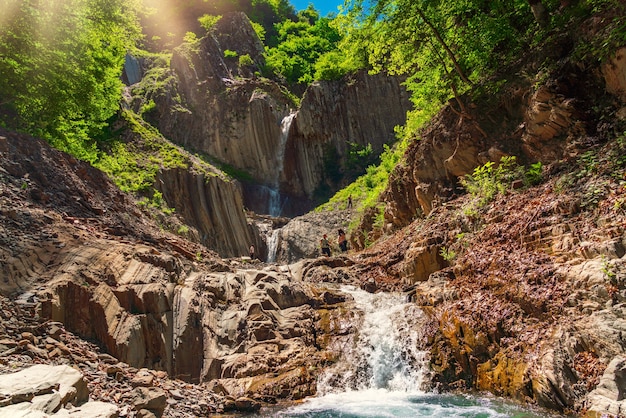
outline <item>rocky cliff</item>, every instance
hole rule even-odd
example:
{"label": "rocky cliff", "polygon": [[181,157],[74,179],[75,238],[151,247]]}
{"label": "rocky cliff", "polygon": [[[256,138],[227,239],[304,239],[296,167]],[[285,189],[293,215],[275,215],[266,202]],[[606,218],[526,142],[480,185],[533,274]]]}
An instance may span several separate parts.
{"label": "rocky cliff", "polygon": [[[222,18],[208,35],[192,45],[187,44],[176,49],[171,60],[170,78],[160,89],[144,94],[145,85],[137,84],[134,106],[138,111],[148,100],[154,100],[156,108],[146,117],[168,138],[191,149],[202,152],[251,176],[254,187],[245,188],[247,207],[262,213],[269,213],[267,193],[262,193],[266,187],[280,193],[282,212],[287,215],[300,214],[310,207],[314,192],[324,184],[332,189],[339,187],[339,179],[328,179],[329,163],[340,173],[346,167],[350,142],[362,147],[371,144],[375,156],[381,153],[384,145],[395,142],[394,127],[403,124],[411,105],[400,78],[380,75],[371,76],[363,72],[341,81],[315,83],[306,90],[299,107],[283,87],[272,81],[254,76],[262,59],[262,46],[245,14],[229,14]],[[237,58],[225,58],[226,50],[250,56],[254,65],[241,67]]]}
{"label": "rocky cliff", "polygon": [[383,144],[391,144],[395,141],[394,128],[405,124],[406,113],[411,107],[406,89],[402,85],[402,79],[381,74],[375,75],[360,72],[341,81],[333,82],[318,82],[309,86],[302,99],[300,107],[294,119],[287,143],[281,190],[300,196],[312,197],[318,188],[325,182],[330,186],[335,186],[329,172],[329,166],[338,167],[340,172],[346,168],[351,143],[362,147],[371,145],[375,156],[383,151]]}
{"label": "rocky cliff", "polygon": [[214,250],[224,257],[236,257],[248,254],[249,245],[254,245],[260,253],[264,253],[265,244],[256,226],[246,216],[240,183],[225,179],[222,173],[200,172],[190,169],[176,169],[162,170],[157,174],[156,189],[160,191],[169,205],[177,209],[177,215],[184,219],[185,223],[193,228],[198,235],[199,242]]}

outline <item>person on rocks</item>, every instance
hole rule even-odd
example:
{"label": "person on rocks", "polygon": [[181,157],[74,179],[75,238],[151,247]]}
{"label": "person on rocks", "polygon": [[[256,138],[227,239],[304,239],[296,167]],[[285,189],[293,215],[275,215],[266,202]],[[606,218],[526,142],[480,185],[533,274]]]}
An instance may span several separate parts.
{"label": "person on rocks", "polygon": [[342,229],[339,229],[338,232],[338,244],[342,252],[346,252],[347,250],[347,241],[345,233]]}
{"label": "person on rocks", "polygon": [[255,250],[254,245],[251,245],[249,249],[249,255],[251,260],[254,260],[255,256]]}
{"label": "person on rocks", "polygon": [[351,195],[349,195],[347,203],[347,209],[352,209],[352,199]]}
{"label": "person on rocks", "polygon": [[331,255],[330,243],[329,242],[325,233],[320,241],[320,245],[321,249],[323,255],[330,257]]}

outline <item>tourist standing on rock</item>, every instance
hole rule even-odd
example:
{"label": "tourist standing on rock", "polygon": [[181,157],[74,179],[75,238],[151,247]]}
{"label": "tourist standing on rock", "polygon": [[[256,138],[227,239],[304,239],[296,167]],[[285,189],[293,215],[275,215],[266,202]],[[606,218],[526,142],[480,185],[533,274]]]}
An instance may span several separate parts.
{"label": "tourist standing on rock", "polygon": [[249,253],[251,261],[252,260],[254,260],[255,256],[255,250],[254,245],[251,245],[249,249]]}
{"label": "tourist standing on rock", "polygon": [[329,257],[331,256],[331,251],[329,242],[325,233],[320,241],[321,250],[323,255],[325,255]]}
{"label": "tourist standing on rock", "polygon": [[342,252],[346,252],[347,250],[347,241],[345,233],[342,229],[339,229],[338,232],[338,244]]}

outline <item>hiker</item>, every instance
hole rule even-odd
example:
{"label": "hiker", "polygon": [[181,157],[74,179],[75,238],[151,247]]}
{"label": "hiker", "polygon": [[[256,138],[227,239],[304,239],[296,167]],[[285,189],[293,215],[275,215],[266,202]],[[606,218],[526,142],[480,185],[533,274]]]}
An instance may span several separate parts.
{"label": "hiker", "polygon": [[339,229],[338,232],[338,244],[342,252],[346,252],[347,250],[347,241],[345,233],[342,229]]}
{"label": "hiker", "polygon": [[325,233],[320,241],[321,250],[323,255],[325,255],[329,257],[331,256],[331,252],[330,245],[327,239],[327,235]]}
{"label": "hiker", "polygon": [[252,260],[254,260],[255,256],[255,250],[254,245],[251,245],[249,249],[249,253],[251,261]]}
{"label": "hiker", "polygon": [[352,199],[350,194],[348,198],[347,209],[352,209]]}

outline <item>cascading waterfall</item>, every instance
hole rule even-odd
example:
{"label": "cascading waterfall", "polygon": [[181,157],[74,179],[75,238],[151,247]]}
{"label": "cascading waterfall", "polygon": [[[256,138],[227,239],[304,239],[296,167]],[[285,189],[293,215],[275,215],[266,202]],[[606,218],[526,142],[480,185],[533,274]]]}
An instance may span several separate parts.
{"label": "cascading waterfall", "polygon": [[282,209],[279,186],[280,186],[280,179],[284,166],[284,161],[285,149],[291,124],[296,114],[296,111],[283,118],[281,122],[281,135],[280,133],[278,152],[276,158],[277,168],[275,177],[269,189],[268,210],[269,215],[277,217],[281,215]]}
{"label": "cascading waterfall", "polygon": [[387,391],[418,392],[423,382],[425,354],[417,349],[418,337],[418,322],[422,314],[415,304],[406,303],[405,299],[401,294],[385,293],[372,294],[352,287],[343,287],[342,290],[354,298],[355,308],[362,313],[362,323],[357,326],[358,332],[353,346],[344,347],[342,360],[338,365],[336,370],[330,369],[318,384],[318,391],[321,395],[350,391],[382,390]]}
{"label": "cascading waterfall", "polygon": [[267,262],[270,263],[275,262],[277,253],[280,236],[280,228],[272,231],[267,243],[268,251],[268,255]]}
{"label": "cascading waterfall", "polygon": [[354,324],[358,333],[352,344],[348,343],[342,348],[342,358],[318,380],[318,396],[291,408],[271,412],[271,417],[326,418],[343,417],[350,418],[373,417],[427,417],[536,418],[556,415],[548,414],[544,411],[532,411],[506,400],[486,395],[480,396],[465,394],[440,394],[424,391],[422,387],[427,375],[426,353],[417,350],[422,312],[415,304],[407,303],[402,295],[386,293],[370,294],[353,287],[344,287],[340,289],[354,298],[356,310],[360,311],[362,321]]}

